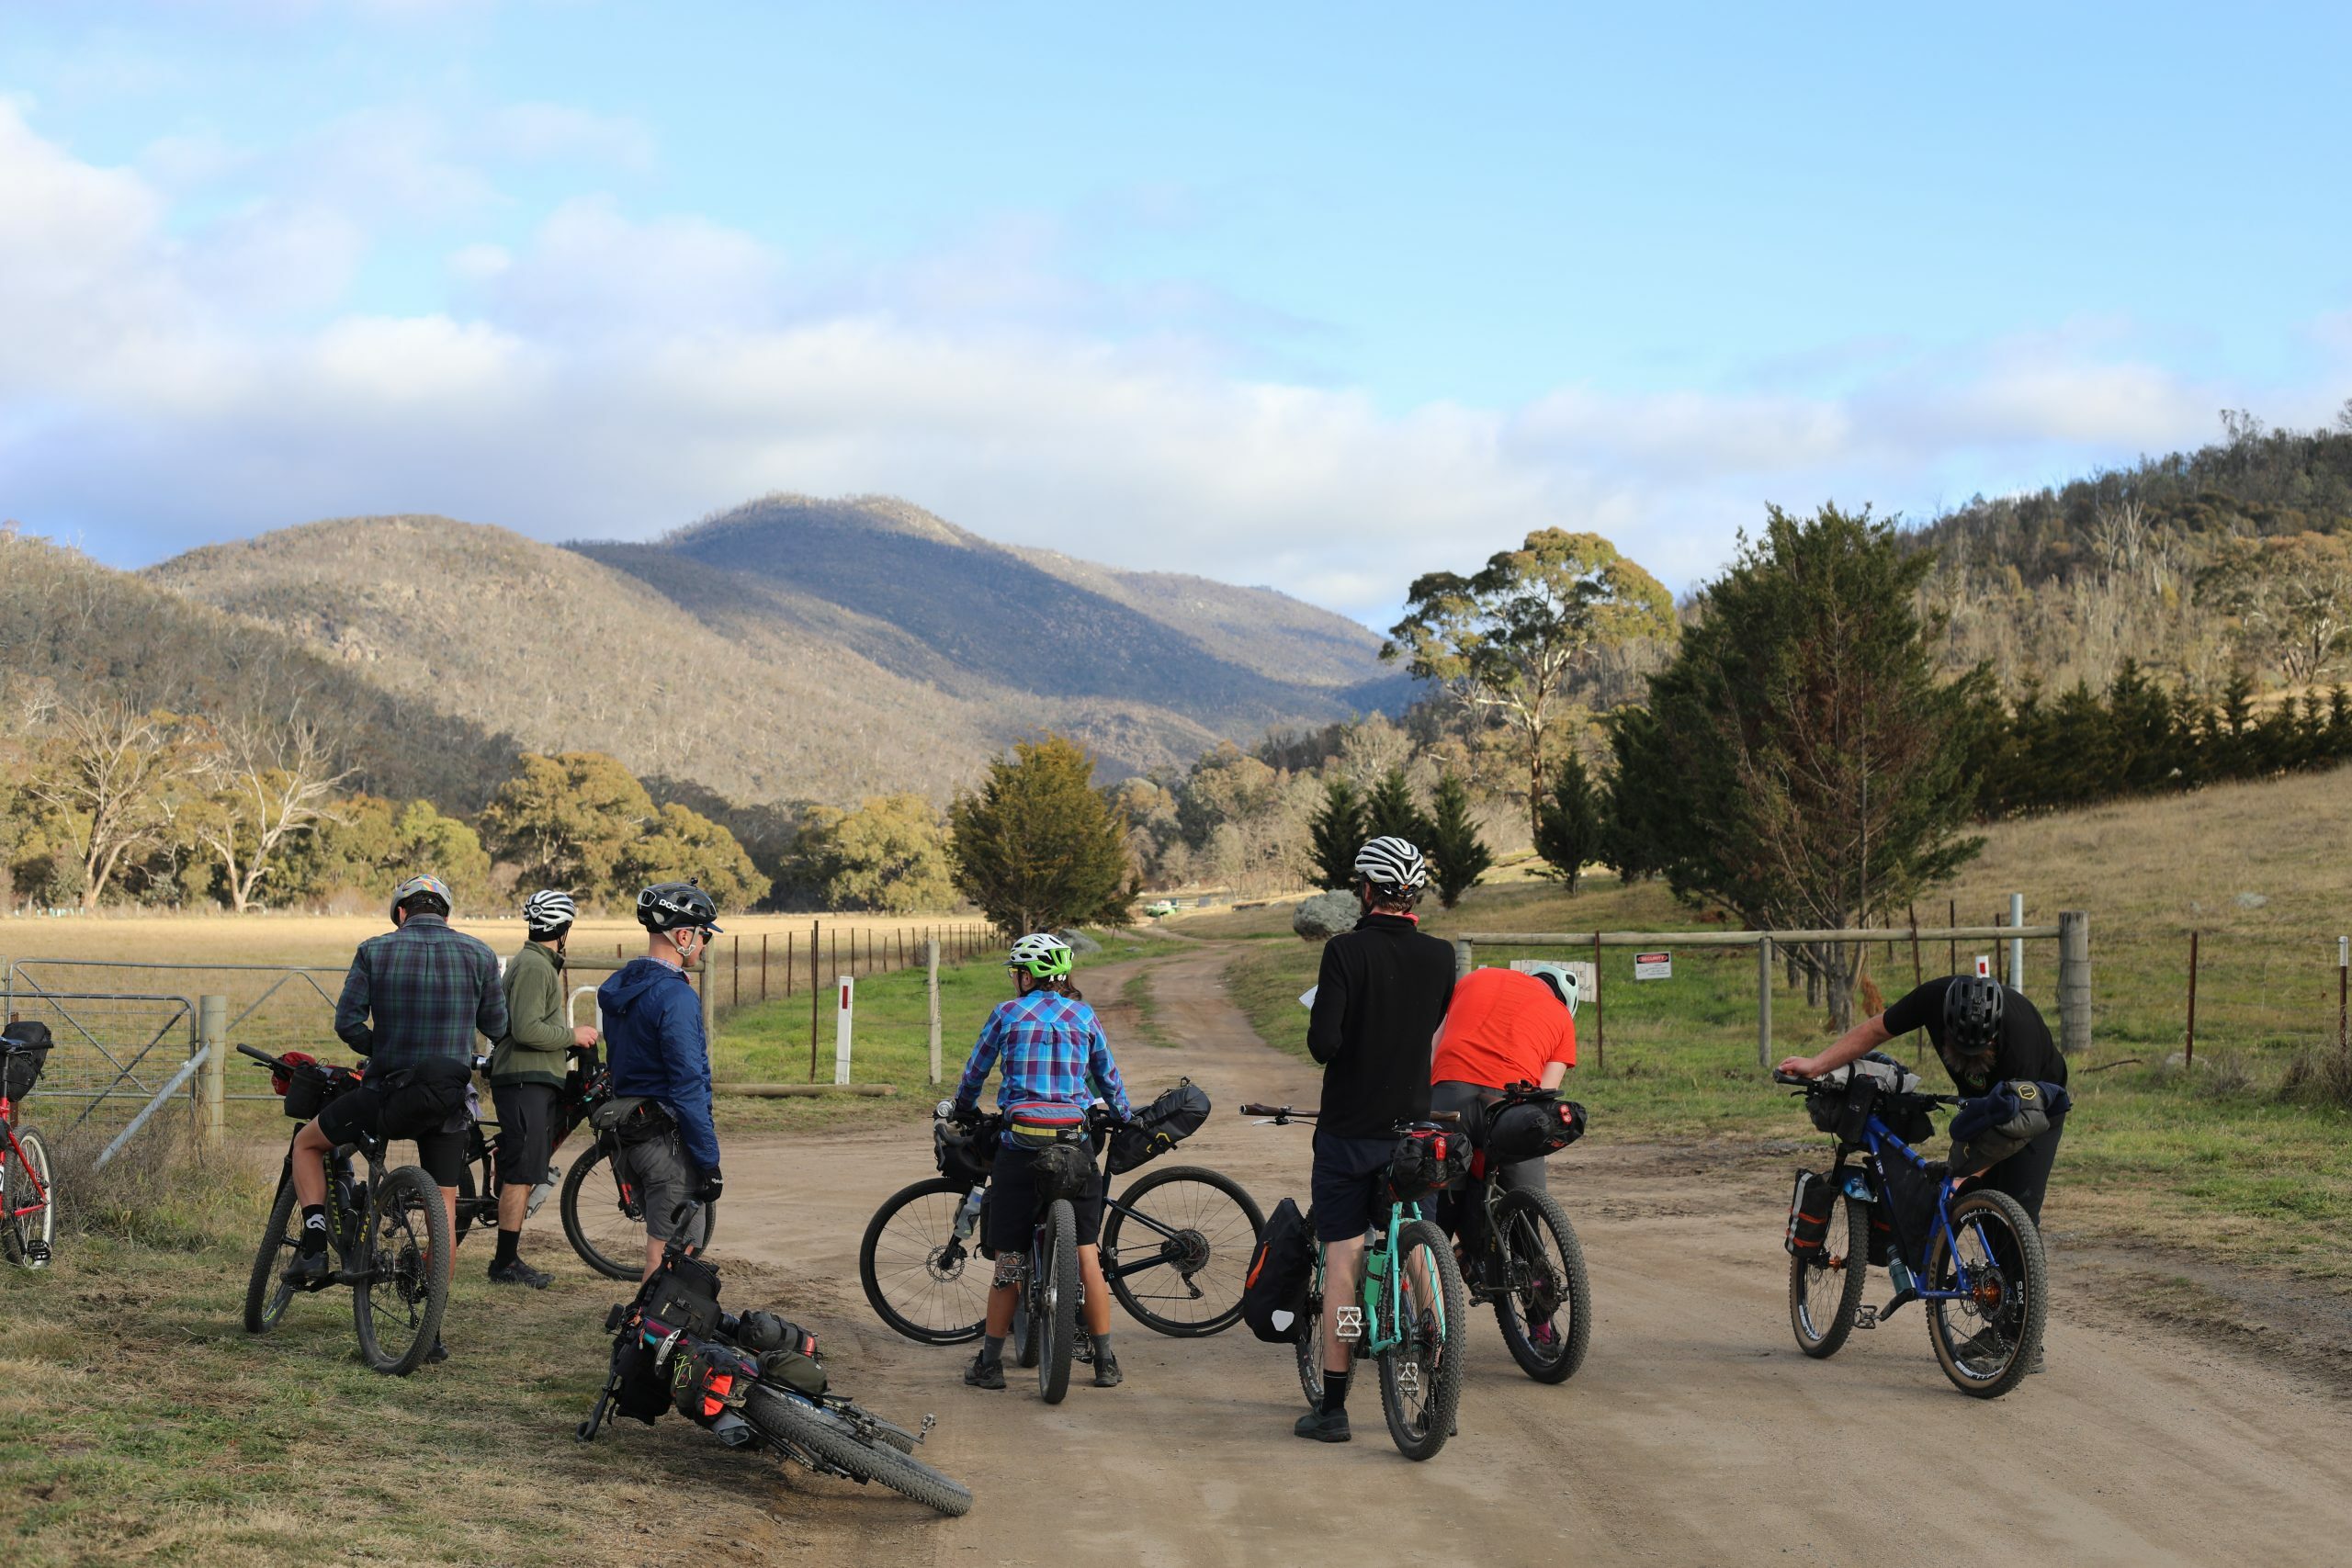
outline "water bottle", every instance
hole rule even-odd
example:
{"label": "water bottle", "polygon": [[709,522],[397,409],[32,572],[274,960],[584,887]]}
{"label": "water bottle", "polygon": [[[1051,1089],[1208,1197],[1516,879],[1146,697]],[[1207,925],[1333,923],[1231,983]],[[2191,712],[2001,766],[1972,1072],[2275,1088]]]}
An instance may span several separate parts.
{"label": "water bottle", "polygon": [[529,1192],[526,1201],[526,1218],[534,1216],[546,1199],[555,1189],[555,1181],[550,1178],[535,1184]]}
{"label": "water bottle", "polygon": [[1907,1296],[1915,1292],[1915,1280],[1905,1262],[1899,1256],[1890,1259],[1888,1266],[1889,1276],[1895,1288],[1898,1296]]}
{"label": "water bottle", "polygon": [[954,1234],[958,1241],[968,1240],[975,1229],[982,1203],[985,1189],[982,1185],[976,1185],[971,1190],[958,1212],[953,1226]]}

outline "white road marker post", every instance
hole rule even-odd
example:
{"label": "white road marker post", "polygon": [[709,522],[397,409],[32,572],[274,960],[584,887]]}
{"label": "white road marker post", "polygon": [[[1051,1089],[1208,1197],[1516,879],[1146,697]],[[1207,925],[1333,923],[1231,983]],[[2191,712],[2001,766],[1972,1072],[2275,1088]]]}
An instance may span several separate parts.
{"label": "white road marker post", "polygon": [[838,998],[834,1084],[844,1086],[850,1084],[854,978],[844,976],[837,978]]}

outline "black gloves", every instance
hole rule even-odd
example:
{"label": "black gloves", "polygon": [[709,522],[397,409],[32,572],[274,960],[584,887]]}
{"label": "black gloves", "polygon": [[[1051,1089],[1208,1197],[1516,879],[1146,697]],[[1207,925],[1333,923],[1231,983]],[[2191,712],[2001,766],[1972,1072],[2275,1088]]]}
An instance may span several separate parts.
{"label": "black gloves", "polygon": [[717,1201],[721,1197],[723,1187],[721,1173],[718,1168],[713,1168],[702,1173],[700,1184],[692,1190],[691,1195],[695,1201],[707,1205]]}

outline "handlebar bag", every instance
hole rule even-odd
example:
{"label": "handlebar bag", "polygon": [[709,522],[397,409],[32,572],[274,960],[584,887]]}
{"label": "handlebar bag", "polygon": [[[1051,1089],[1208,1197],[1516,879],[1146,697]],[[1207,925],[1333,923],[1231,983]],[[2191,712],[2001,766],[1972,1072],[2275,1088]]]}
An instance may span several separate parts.
{"label": "handlebar bag", "polygon": [[1783,1244],[1789,1255],[1809,1262],[1820,1262],[1826,1258],[1826,1244],[1837,1192],[1829,1180],[1812,1169],[1801,1168],[1795,1174],[1789,1218]]}
{"label": "handlebar bag", "polygon": [[1467,1134],[1456,1129],[1416,1126],[1408,1130],[1398,1140],[1387,1168],[1386,1185],[1390,1197],[1397,1202],[1412,1202],[1430,1193],[1461,1186],[1468,1175],[1472,1142]]}
{"label": "handlebar bag", "polygon": [[1313,1261],[1311,1232],[1295,1200],[1284,1197],[1269,1213],[1249,1266],[1240,1304],[1241,1316],[1258,1339],[1271,1343],[1295,1343],[1307,1329],[1306,1303]]}
{"label": "handlebar bag", "polygon": [[1204,1124],[1212,1111],[1209,1096],[1186,1077],[1133,1115],[1128,1122],[1112,1134],[1107,1148],[1110,1173],[1124,1174],[1167,1152]]}
{"label": "handlebar bag", "polygon": [[380,1098],[380,1129],[385,1138],[412,1138],[463,1130],[472,1074],[471,1061],[454,1058],[429,1058],[384,1075],[378,1082]]}
{"label": "handlebar bag", "polygon": [[0,1057],[0,1098],[19,1100],[29,1094],[44,1070],[52,1042],[47,1024],[35,1021],[19,1020],[0,1030],[0,1038],[17,1048]]}
{"label": "handlebar bag", "polygon": [[998,1145],[997,1138],[978,1136],[972,1128],[944,1119],[934,1122],[934,1158],[940,1173],[969,1188],[986,1181],[992,1168]]}
{"label": "handlebar bag", "polygon": [[650,1326],[658,1325],[661,1332],[680,1331],[691,1337],[707,1337],[718,1332],[721,1314],[718,1300],[720,1282],[717,1269],[698,1258],[688,1257],[669,1257],[641,1288],[639,1299],[642,1314]]}
{"label": "handlebar bag", "polygon": [[1577,1103],[1548,1097],[1509,1100],[1487,1108],[1483,1122],[1483,1150],[1490,1164],[1507,1164],[1544,1157],[1566,1148],[1583,1135],[1588,1121],[1585,1109]]}
{"label": "handlebar bag", "polygon": [[1098,1175],[1090,1151],[1073,1136],[1037,1150],[1032,1170],[1040,1203],[1061,1200],[1076,1201],[1091,1194]]}

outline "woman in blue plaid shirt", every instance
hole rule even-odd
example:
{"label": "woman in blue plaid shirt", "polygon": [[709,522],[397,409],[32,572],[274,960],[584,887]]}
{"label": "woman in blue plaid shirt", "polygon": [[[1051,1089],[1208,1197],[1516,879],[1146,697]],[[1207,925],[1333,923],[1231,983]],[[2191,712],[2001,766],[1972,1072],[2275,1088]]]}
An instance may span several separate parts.
{"label": "woman in blue plaid shirt", "polygon": [[[1100,1097],[1124,1118],[1131,1108],[1098,1018],[1070,980],[1072,951],[1056,936],[1026,935],[1015,943],[1008,959],[1018,994],[994,1010],[979,1036],[954,1098],[957,1115],[971,1116],[991,1067],[1002,1075],[997,1103],[1011,1122],[1085,1126],[1085,1109]],[[1007,1386],[1001,1359],[1036,1220],[1035,1150],[1016,1142],[1010,1123],[993,1168],[984,1252],[997,1260],[982,1347],[964,1380],[976,1387],[1001,1389]],[[1110,1295],[1102,1272],[1097,1244],[1103,1213],[1104,1184],[1099,1174],[1088,1195],[1073,1203],[1095,1387],[1114,1387],[1123,1380],[1110,1343]]]}

